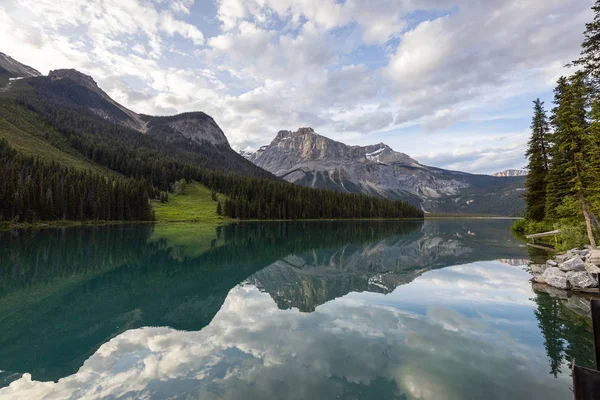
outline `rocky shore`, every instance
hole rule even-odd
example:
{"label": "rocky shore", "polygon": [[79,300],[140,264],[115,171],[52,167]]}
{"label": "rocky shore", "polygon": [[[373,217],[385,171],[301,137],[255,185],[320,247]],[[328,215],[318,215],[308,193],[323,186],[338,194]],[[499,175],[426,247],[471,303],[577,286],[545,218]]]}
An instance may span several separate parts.
{"label": "rocky shore", "polygon": [[585,291],[589,291],[594,288],[598,288],[598,276],[600,273],[600,250],[580,249],[573,249],[566,252],[556,254],[554,259],[549,260],[544,264],[530,264],[529,268],[533,276],[533,281],[538,284],[545,285],[562,290]]}

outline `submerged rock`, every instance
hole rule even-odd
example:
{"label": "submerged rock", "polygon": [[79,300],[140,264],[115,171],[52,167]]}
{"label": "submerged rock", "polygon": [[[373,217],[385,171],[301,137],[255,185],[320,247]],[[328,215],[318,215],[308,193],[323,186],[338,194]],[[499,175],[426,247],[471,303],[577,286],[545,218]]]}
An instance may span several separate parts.
{"label": "submerged rock", "polygon": [[569,283],[567,279],[566,273],[562,271],[556,267],[551,267],[546,269],[542,275],[542,276],[550,286],[561,289],[569,289]]}
{"label": "submerged rock", "polygon": [[560,289],[547,285],[549,284],[542,284],[534,282],[532,283],[532,287],[535,292],[542,293],[546,293],[552,297],[562,299],[569,299],[569,291]]}
{"label": "submerged rock", "polygon": [[567,308],[573,311],[579,315],[586,317],[591,317],[591,305],[589,299],[585,297],[577,296],[572,296],[568,298],[566,304]]}
{"label": "submerged rock", "polygon": [[584,271],[585,269],[585,264],[581,258],[577,257],[574,257],[570,259],[561,263],[559,263],[559,267],[558,268],[562,271],[566,272],[571,271]]}
{"label": "submerged rock", "polygon": [[585,271],[570,271],[566,273],[567,279],[572,286],[578,288],[590,288],[598,286],[598,280],[592,275]]}

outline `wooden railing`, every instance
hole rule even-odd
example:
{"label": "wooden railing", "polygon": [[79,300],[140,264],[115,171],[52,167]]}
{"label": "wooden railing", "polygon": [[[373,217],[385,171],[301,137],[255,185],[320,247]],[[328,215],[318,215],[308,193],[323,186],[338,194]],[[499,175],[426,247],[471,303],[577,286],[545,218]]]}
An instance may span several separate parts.
{"label": "wooden railing", "polygon": [[546,237],[550,236],[554,236],[555,242],[556,245],[557,241],[557,237],[560,232],[560,230],[555,230],[547,232],[533,234],[527,235],[526,236],[527,239],[530,239],[532,244],[535,243],[535,239],[538,238]]}

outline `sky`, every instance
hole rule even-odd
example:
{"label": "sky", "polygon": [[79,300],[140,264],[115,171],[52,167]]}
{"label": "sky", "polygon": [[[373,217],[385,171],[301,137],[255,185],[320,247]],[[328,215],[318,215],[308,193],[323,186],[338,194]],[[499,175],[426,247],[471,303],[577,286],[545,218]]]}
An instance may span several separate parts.
{"label": "sky", "polygon": [[586,23],[593,19],[590,0],[163,0],[0,0],[0,51],[45,73],[57,68],[73,68],[93,76],[101,88],[120,103],[139,113],[162,115],[201,110],[212,116],[223,130],[234,150],[252,150],[271,142],[278,131],[310,127],[322,135],[353,145],[365,145],[383,142],[427,165],[478,173],[489,173],[527,165],[524,156],[534,99],[541,98],[550,110],[553,86],[559,76],[571,73],[565,65],[578,56]]}

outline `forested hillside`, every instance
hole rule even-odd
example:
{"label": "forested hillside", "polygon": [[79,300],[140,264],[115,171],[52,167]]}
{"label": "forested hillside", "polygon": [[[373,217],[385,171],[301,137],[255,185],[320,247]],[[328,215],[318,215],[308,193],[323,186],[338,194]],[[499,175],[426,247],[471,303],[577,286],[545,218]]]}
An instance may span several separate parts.
{"label": "forested hillside", "polygon": [[[0,165],[12,174],[14,184],[0,186],[0,198],[8,200],[10,208],[3,209],[0,220],[27,221],[60,219],[73,220],[148,220],[153,219],[148,200],[165,201],[173,183],[180,180],[196,181],[225,196],[216,206],[222,215],[233,218],[270,219],[327,218],[385,218],[422,217],[422,212],[403,202],[377,199],[362,195],[345,194],[299,187],[282,181],[243,158],[230,148],[224,135],[211,117],[202,113],[189,113],[171,117],[154,117],[138,115],[115,102],[99,89],[91,78],[71,69],[60,73],[12,81],[8,89],[0,94],[0,137],[5,139]],[[23,143],[42,143],[47,149],[42,152]],[[131,210],[120,212],[121,201],[134,204]],[[124,199],[123,191],[132,196]]]}

